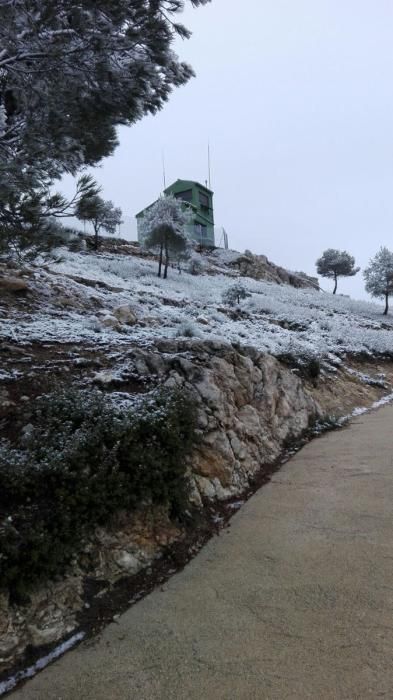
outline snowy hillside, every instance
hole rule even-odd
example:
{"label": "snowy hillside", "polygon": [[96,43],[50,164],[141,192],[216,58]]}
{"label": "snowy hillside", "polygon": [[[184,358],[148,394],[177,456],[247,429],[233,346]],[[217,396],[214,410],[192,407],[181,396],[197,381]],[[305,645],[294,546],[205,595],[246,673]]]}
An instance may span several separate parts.
{"label": "snowy hillside", "polygon": [[[57,250],[39,266],[26,268],[23,273],[29,293],[8,305],[5,299],[0,307],[0,338],[22,342],[41,341],[78,342],[91,341],[100,345],[136,342],[145,345],[157,338],[189,335],[252,346],[275,355],[324,355],[328,353],[390,353],[393,348],[393,320],[382,316],[380,306],[308,289],[302,289],[241,277],[242,282],[251,295],[238,307],[229,307],[222,302],[222,295],[240,273],[223,267],[223,257],[227,262],[234,254],[227,250],[217,254],[216,263],[199,276],[171,268],[168,280],[158,279],[156,262],[136,256],[107,253],[74,253],[64,248]],[[136,316],[136,324],[123,323],[113,316],[113,311],[128,304]],[[201,256],[202,266],[207,264]]]}

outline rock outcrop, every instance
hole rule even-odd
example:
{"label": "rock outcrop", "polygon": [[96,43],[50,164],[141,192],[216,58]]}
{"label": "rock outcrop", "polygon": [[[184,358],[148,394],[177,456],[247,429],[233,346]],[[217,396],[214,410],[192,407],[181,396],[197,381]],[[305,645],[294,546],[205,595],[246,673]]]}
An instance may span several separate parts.
{"label": "rock outcrop", "polygon": [[[263,466],[274,461],[288,442],[299,437],[320,414],[319,406],[304,387],[300,379],[273,357],[259,353],[251,348],[235,348],[230,344],[219,341],[206,342],[194,339],[161,340],[149,349],[134,348],[125,353],[123,371],[167,386],[178,385],[193,394],[198,410],[198,429],[202,440],[189,463],[193,504],[202,507],[206,499],[225,499],[242,493]],[[105,586],[112,585],[117,579],[140,572],[161,556],[167,545],[182,537],[182,531],[171,523],[164,512],[146,514],[142,523],[139,516],[131,516],[110,530],[102,528],[93,533],[73,563],[65,579],[49,584],[34,592],[28,605],[13,607],[4,595],[0,599],[0,672],[10,667],[18,660],[29,645],[38,646],[54,643],[73,632],[77,626],[78,614],[85,604],[83,590],[86,577]]]}
{"label": "rock outcrop", "polygon": [[192,393],[198,406],[201,443],[194,456],[192,464],[192,474],[198,490],[202,496],[221,499],[240,494],[262,467],[275,461],[286,443],[298,438],[320,414],[320,408],[307,391],[299,378],[273,357],[259,352],[252,348],[235,349],[229,344],[218,341],[209,342],[192,339],[163,341],[157,344],[157,351],[150,354],[135,350],[135,360],[140,370],[146,362],[146,373],[150,375],[154,372],[163,382],[179,384]]}
{"label": "rock outcrop", "polygon": [[27,292],[28,288],[28,284],[26,280],[20,277],[14,276],[0,276],[0,291],[14,293],[23,293]]}
{"label": "rock outcrop", "polygon": [[279,284],[287,284],[296,288],[310,288],[319,289],[319,285],[318,278],[311,277],[303,273],[297,273],[291,272],[269,261],[265,255],[255,255],[248,251],[243,254],[239,254],[239,257],[235,259],[230,263],[230,267],[239,270],[240,275],[258,280],[264,280]]}

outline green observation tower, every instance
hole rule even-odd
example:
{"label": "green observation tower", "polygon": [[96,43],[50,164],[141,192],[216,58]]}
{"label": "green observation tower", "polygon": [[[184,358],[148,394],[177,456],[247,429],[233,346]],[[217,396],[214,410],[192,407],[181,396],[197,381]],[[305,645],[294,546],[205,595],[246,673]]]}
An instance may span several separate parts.
{"label": "green observation tower", "polygon": [[[182,200],[187,208],[191,211],[191,217],[190,222],[186,227],[187,236],[196,243],[207,248],[215,246],[214,223],[213,198],[213,191],[197,182],[188,180],[182,180],[178,179],[163,191],[165,195],[172,195],[177,198]],[[138,234],[138,239],[141,243],[141,222],[145,213],[152,205],[151,204],[136,215]]]}

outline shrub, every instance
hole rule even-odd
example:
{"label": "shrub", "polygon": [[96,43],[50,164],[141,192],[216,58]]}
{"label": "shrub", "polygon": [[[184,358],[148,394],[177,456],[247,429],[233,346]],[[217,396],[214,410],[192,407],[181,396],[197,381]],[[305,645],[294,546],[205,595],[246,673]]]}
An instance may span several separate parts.
{"label": "shrub", "polygon": [[306,371],[308,375],[311,379],[316,379],[318,378],[320,374],[321,368],[320,362],[318,358],[313,357],[309,359],[306,363]]}
{"label": "shrub", "polygon": [[195,276],[202,274],[203,274],[204,270],[204,267],[201,260],[195,256],[190,259],[187,270],[189,273]]}
{"label": "shrub", "polygon": [[196,326],[193,322],[189,320],[184,320],[180,325],[176,332],[176,337],[198,337],[198,330]]}
{"label": "shrub", "polygon": [[346,420],[335,415],[331,414],[327,414],[315,421],[315,422],[311,427],[310,431],[312,435],[319,435],[325,432],[330,431],[341,429],[345,424]]}
{"label": "shrub", "polygon": [[13,597],[19,599],[36,583],[62,573],[81,546],[84,538],[94,526],[106,524],[117,510],[132,510],[142,503],[166,503],[173,516],[181,514],[187,500],[186,457],[195,442],[196,415],[193,404],[188,396],[176,389],[169,391],[157,391],[145,398],[132,413],[120,414],[99,391],[66,391],[39,399],[33,410],[32,421],[33,429],[25,432],[16,446],[3,442],[0,447],[0,587],[9,589]]}
{"label": "shrub", "polygon": [[305,379],[311,379],[314,383],[320,375],[321,369],[321,364],[319,358],[306,353],[303,355],[296,355],[290,352],[286,352],[276,356],[279,360],[297,372],[298,375]]}
{"label": "shrub", "polygon": [[222,300],[225,304],[230,306],[235,304],[239,305],[241,301],[246,298],[251,296],[242,283],[238,282],[229,287],[223,292],[222,296]]}

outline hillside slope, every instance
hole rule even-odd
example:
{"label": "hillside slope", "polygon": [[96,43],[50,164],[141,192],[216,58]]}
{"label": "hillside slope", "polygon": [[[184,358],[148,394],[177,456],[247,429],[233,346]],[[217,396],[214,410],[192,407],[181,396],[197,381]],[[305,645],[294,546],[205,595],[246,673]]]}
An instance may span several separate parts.
{"label": "hillside slope", "polygon": [[[145,345],[157,339],[185,335],[251,345],[259,350],[278,356],[285,354],[323,356],[329,353],[389,353],[393,346],[393,320],[382,316],[379,306],[317,291],[311,287],[299,288],[244,276],[239,272],[244,257],[229,251],[219,251],[208,259],[200,255],[202,274],[195,275],[170,269],[168,280],[158,279],[156,262],[136,255],[73,253],[64,248],[53,252],[52,257],[18,271],[0,268],[3,279],[0,302],[0,338],[22,342],[93,342],[96,347],[113,343],[117,346],[132,342]],[[237,309],[222,303],[222,294],[239,276],[250,296]],[[6,278],[17,274],[25,288],[18,293],[7,291]],[[130,306],[132,314],[117,312],[118,307]]]}
{"label": "hillside slope", "polygon": [[[174,520],[168,504],[152,506],[148,499],[135,509],[89,529],[82,538],[75,532],[75,551],[69,565],[54,582],[44,580],[27,601],[16,604],[5,588],[0,591],[0,687],[16,663],[23,663],[25,650],[83,637],[87,630],[97,630],[120,607],[129,605],[191,557],[206,540],[251,493],[304,438],[337,423],[337,419],[393,399],[393,320],[383,317],[378,306],[291,285],[243,276],[244,257],[228,250],[197,258],[199,275],[171,268],[167,280],[157,278],[157,262],[129,246],[126,254],[107,250],[96,254],[57,249],[49,256],[22,268],[0,265],[0,447],[6,457],[11,454],[17,469],[28,463],[23,447],[35,431],[34,407],[39,397],[46,403],[70,388],[78,393],[82,415],[84,397],[97,387],[105,401],[125,416],[128,410],[137,415],[142,401],[149,402],[161,386],[168,393],[175,388],[191,398],[196,411],[198,443],[192,455],[180,460],[190,486],[188,513],[198,511],[197,520]],[[24,540],[17,527],[23,510],[9,512],[6,499],[0,509],[0,535],[11,528],[23,555]],[[239,306],[223,303],[222,294],[236,281],[241,281],[249,295]],[[49,467],[58,470],[57,456],[53,465],[49,454]],[[115,587],[125,578],[124,588]]]}

